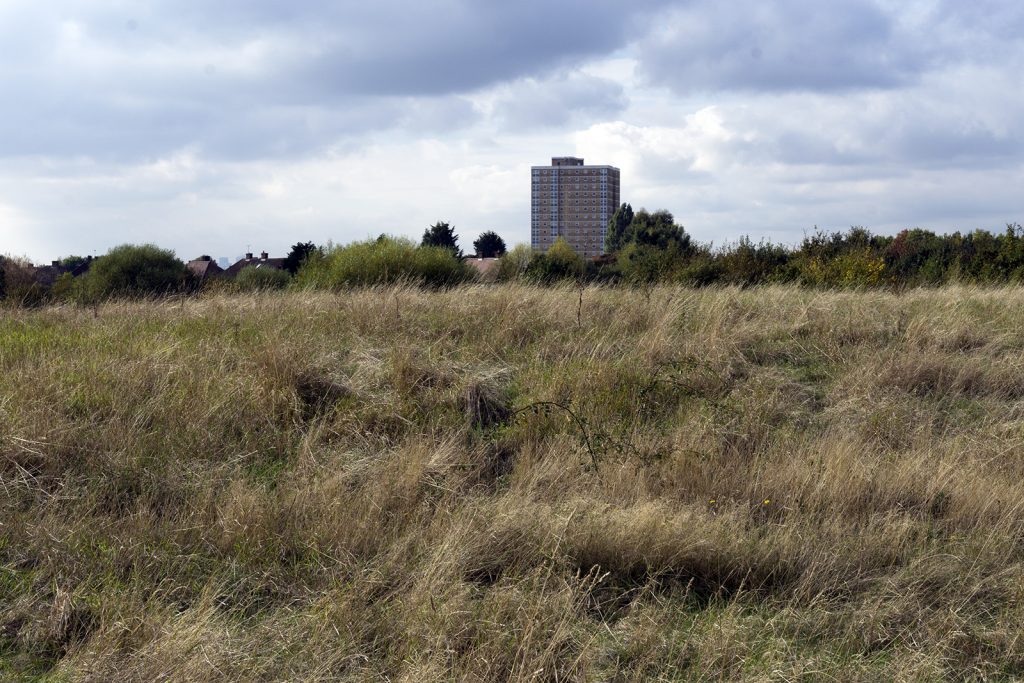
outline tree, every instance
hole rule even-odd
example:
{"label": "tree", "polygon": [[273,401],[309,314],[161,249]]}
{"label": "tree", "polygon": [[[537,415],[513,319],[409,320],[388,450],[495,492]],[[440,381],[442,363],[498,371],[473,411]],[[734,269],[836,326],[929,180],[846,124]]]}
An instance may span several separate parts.
{"label": "tree", "polygon": [[481,234],[473,243],[476,255],[481,258],[491,258],[503,256],[506,252],[506,246],[504,240],[496,233],[490,230]]}
{"label": "tree", "polygon": [[628,229],[627,241],[662,249],[667,249],[673,243],[678,246],[680,253],[685,254],[689,252],[691,239],[682,227],[675,223],[673,215],[668,210],[661,210],[650,213],[642,209],[633,216]]}
{"label": "tree", "polygon": [[629,228],[634,218],[634,211],[629,203],[624,203],[617,208],[609,222],[606,235],[605,244],[605,251],[608,253],[614,253],[619,251],[628,241]]}
{"label": "tree", "polygon": [[452,251],[455,256],[461,258],[462,253],[457,243],[457,238],[452,227],[446,222],[440,221],[425,230],[421,243],[422,247],[441,247]]}
{"label": "tree", "polygon": [[293,245],[290,250],[283,263],[283,269],[294,276],[310,255],[318,249],[316,245],[312,242],[300,242]]}
{"label": "tree", "polygon": [[189,274],[183,262],[177,258],[172,251],[163,249],[151,244],[143,245],[121,245],[111,250],[104,256],[93,261],[93,266],[82,278],[83,291],[86,297],[94,301],[111,296],[140,296],[161,295],[179,291],[184,287]]}

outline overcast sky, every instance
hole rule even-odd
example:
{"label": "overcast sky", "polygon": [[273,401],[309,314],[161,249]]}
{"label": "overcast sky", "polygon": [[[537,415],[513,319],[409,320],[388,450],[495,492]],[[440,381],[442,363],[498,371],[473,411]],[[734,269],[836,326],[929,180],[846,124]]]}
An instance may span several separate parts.
{"label": "overcast sky", "polygon": [[465,250],[482,230],[496,229],[510,244],[529,241],[529,167],[566,154],[622,168],[622,199],[637,208],[668,208],[695,238],[720,244],[744,234],[793,244],[816,226],[834,230],[860,224],[882,234],[918,226],[940,231],[996,229],[1024,218],[1024,8],[1020,0],[681,0],[389,0],[328,2],[233,0],[0,0],[0,251],[44,261],[70,254],[101,254],[116,244],[154,242],[187,259],[203,253],[234,258],[248,249],[282,255],[294,241],[345,242],[386,232],[418,238],[428,224],[445,219],[454,225]]}

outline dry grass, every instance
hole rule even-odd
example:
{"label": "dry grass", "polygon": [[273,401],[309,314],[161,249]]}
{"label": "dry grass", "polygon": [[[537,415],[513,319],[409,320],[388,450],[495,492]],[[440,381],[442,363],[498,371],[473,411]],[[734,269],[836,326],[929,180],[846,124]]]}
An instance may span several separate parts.
{"label": "dry grass", "polygon": [[0,679],[57,681],[600,680],[1012,680],[1024,675],[1024,407],[1024,291],[951,288],[905,292],[816,292],[791,288],[637,291],[588,288],[577,327],[577,291],[507,285],[428,292],[410,288],[229,297],[158,303],[111,303],[94,312],[67,308],[2,313],[0,332]]}

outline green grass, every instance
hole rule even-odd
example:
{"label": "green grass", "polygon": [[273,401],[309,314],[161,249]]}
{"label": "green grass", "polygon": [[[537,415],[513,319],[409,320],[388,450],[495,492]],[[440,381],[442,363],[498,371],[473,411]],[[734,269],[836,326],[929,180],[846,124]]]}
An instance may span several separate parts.
{"label": "green grass", "polygon": [[1024,614],[1024,434],[1019,401],[1024,392],[1024,290],[952,288],[904,292],[825,292],[786,287],[738,289],[586,289],[577,326],[578,291],[509,285],[430,291],[400,285],[330,293],[282,292],[3,313],[0,323],[0,680],[613,680],[1013,680],[1024,675],[1024,649],[1017,634]]}

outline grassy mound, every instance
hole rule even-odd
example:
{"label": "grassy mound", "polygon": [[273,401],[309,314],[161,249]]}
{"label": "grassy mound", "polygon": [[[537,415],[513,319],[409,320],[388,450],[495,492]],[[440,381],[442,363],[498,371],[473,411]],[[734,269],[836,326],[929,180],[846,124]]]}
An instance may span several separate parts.
{"label": "grassy mound", "polygon": [[713,290],[548,289],[511,285],[430,291],[395,286],[342,293],[277,293],[4,313],[0,323],[0,679],[45,680],[860,680],[1010,679],[1024,675],[1024,545],[1024,368],[1021,290],[953,288],[905,293],[817,292],[785,287]]}

